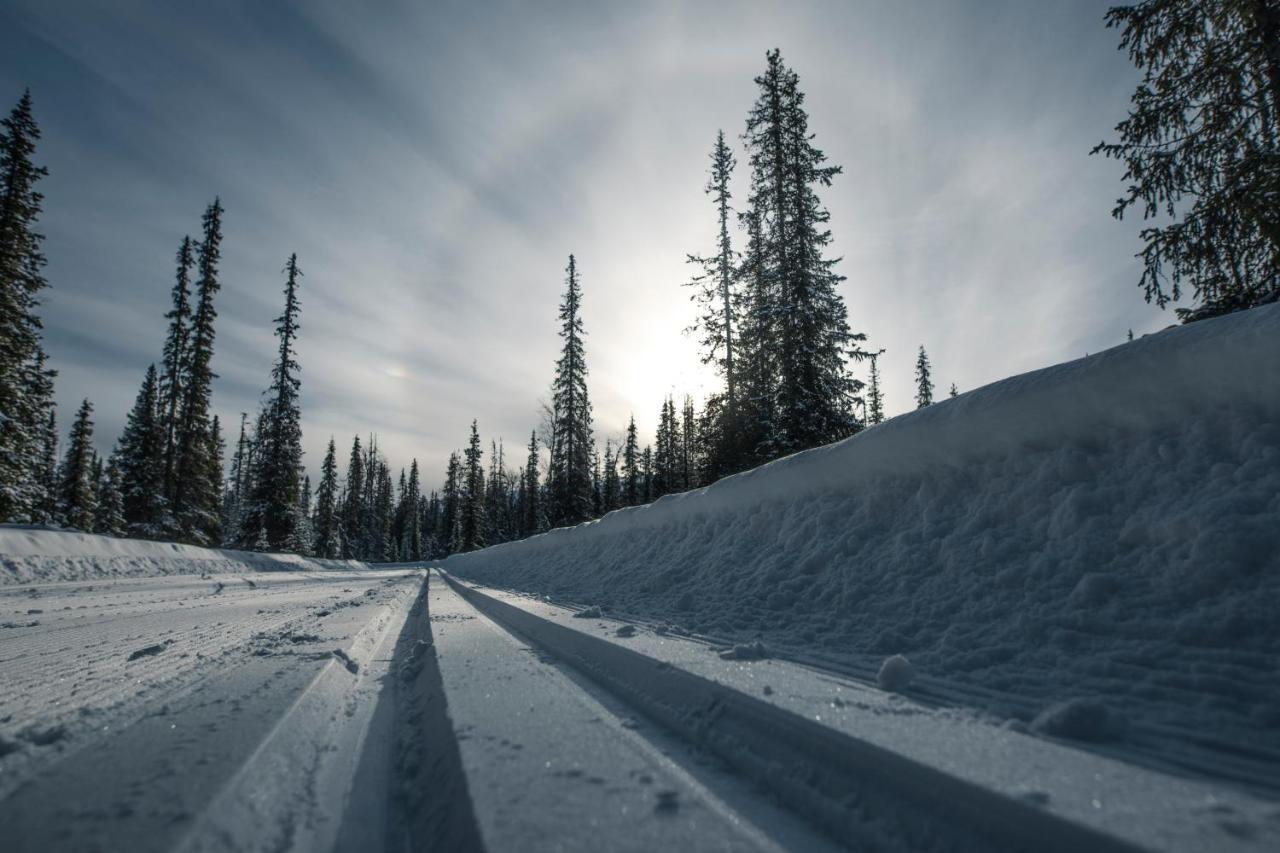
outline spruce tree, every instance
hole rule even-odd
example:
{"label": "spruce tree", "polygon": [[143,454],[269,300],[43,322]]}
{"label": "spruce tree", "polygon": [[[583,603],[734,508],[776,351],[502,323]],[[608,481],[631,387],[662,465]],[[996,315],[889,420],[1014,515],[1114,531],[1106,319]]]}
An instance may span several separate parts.
{"label": "spruce tree", "polygon": [[462,532],[461,551],[466,552],[485,547],[484,510],[484,470],[481,462],[482,452],[478,431],[477,422],[473,420],[468,446],[464,453],[465,459],[464,481],[461,497],[461,516]]}
{"label": "spruce tree", "polygon": [[884,419],[884,410],[883,399],[878,368],[878,357],[884,353],[883,349],[869,355],[870,366],[867,421],[873,425],[882,423]]}
{"label": "spruce tree", "polygon": [[336,452],[335,442],[332,435],[321,467],[321,479],[316,495],[316,505],[314,519],[314,528],[315,538],[313,548],[315,556],[328,559],[336,559],[342,555],[337,502],[338,494]]}
{"label": "spruce tree", "polygon": [[210,494],[210,473],[215,466],[212,456],[215,447],[209,413],[211,384],[214,377],[211,367],[216,313],[214,298],[219,289],[218,268],[220,257],[222,206],[216,197],[203,216],[203,235],[198,254],[197,306],[192,321],[189,350],[182,369],[182,399],[180,421],[178,429],[172,509],[179,540],[198,544],[209,544],[218,541],[216,531],[219,521],[220,486]]}
{"label": "spruce tree", "polygon": [[949,397],[954,398],[958,396],[958,390],[956,384],[953,382],[950,387],[949,393]]}
{"label": "spruce tree", "polygon": [[616,455],[613,449],[611,441],[607,438],[603,459],[601,514],[606,514],[620,507],[622,495]]}
{"label": "spruce tree", "polygon": [[522,499],[520,532],[523,537],[529,537],[544,530],[539,473],[539,453],[536,431],[532,431],[528,448],[528,454],[522,478]]}
{"label": "spruce tree", "polygon": [[915,369],[915,375],[917,390],[916,396],[917,408],[923,408],[933,403],[933,385],[929,360],[925,348],[920,346]]}
{"label": "spruce tree", "polygon": [[270,549],[280,551],[297,551],[305,548],[305,538],[300,527],[299,511],[302,464],[300,413],[298,399],[300,384],[295,345],[300,307],[297,295],[298,279],[302,274],[293,253],[286,263],[285,308],[275,322],[279,346],[266,408],[265,431],[259,437],[259,455],[253,492],[242,522],[251,531],[263,530]]}
{"label": "spruce tree", "polygon": [[680,456],[680,473],[682,490],[693,489],[700,485],[699,473],[703,466],[701,460],[700,435],[695,407],[692,397],[685,394],[682,413]]}
{"label": "spruce tree", "polygon": [[445,554],[457,553],[461,548],[462,514],[462,492],[464,488],[462,469],[457,451],[450,453],[441,500],[440,522],[437,531],[437,537]]}
{"label": "spruce tree", "polygon": [[622,506],[634,506],[642,503],[644,498],[642,474],[640,466],[640,453],[638,445],[636,425],[633,414],[629,422],[622,454]]}
{"label": "spruce tree", "polygon": [[728,226],[731,195],[728,185],[737,162],[726,143],[723,131],[718,131],[711,157],[710,177],[704,191],[713,197],[718,223],[716,251],[710,256],[688,255],[688,261],[701,269],[690,284],[696,288],[693,298],[701,308],[697,324],[703,351],[703,363],[715,363],[725,383],[723,403],[719,410],[721,417],[712,451],[716,469],[731,474],[743,466],[737,386],[738,372],[734,359],[739,331],[738,322],[741,309],[736,255],[733,250]]}
{"label": "spruce tree", "polygon": [[55,522],[57,514],[58,482],[58,436],[55,409],[50,405],[45,421],[45,425],[41,441],[41,459],[39,469],[39,496],[34,508],[32,521],[39,524],[51,524]]}
{"label": "spruce tree", "polygon": [[96,483],[94,477],[95,455],[92,444],[93,423],[91,419],[93,408],[87,398],[82,403],[72,424],[68,446],[60,469],[59,514],[64,524],[85,532],[91,532],[94,527],[96,504]]}
{"label": "spruce tree", "polygon": [[1280,299],[1280,84],[1280,4],[1275,0],[1147,0],[1137,4],[1113,7],[1106,15],[1107,26],[1121,30],[1120,47],[1143,74],[1127,117],[1117,125],[1118,142],[1101,142],[1092,151],[1125,162],[1127,189],[1112,211],[1117,220],[1132,209],[1141,210],[1144,221],[1157,220],[1141,230],[1143,270],[1139,282],[1147,299],[1162,307],[1179,299],[1187,282],[1201,306],[1177,312],[1185,321],[1236,310]]}
{"label": "spruce tree", "polygon": [[43,514],[38,507],[47,500],[43,453],[48,417],[53,406],[52,385],[54,373],[46,369],[41,339],[41,322],[36,313],[40,293],[47,285],[42,272],[46,262],[41,250],[43,236],[35,230],[44,196],[35,188],[48,170],[31,162],[41,132],[33,118],[30,91],[25,92],[7,118],[0,122],[0,415],[0,521],[29,521]]}
{"label": "spruce tree", "polygon": [[592,413],[586,385],[587,370],[582,339],[584,332],[580,313],[581,291],[574,255],[570,255],[566,275],[566,288],[559,314],[563,347],[553,384],[553,451],[548,479],[549,515],[553,524],[560,526],[576,524],[589,518],[592,511]]}
{"label": "spruce tree", "polygon": [[97,500],[95,511],[94,531],[99,534],[119,537],[125,534],[125,523],[121,485],[121,473],[117,458],[114,453],[108,460],[98,478],[97,489]]}
{"label": "spruce tree", "polygon": [[157,539],[164,537],[166,504],[164,489],[165,435],[162,420],[160,389],[155,364],[149,366],[134,405],[127,417],[125,426],[114,455],[119,471],[124,528],[130,537]]}
{"label": "spruce tree", "polygon": [[418,464],[416,458],[412,460],[406,487],[406,513],[404,539],[402,558],[416,562],[426,558],[423,548],[423,520],[420,476]]}
{"label": "spruce tree", "polygon": [[187,365],[191,332],[190,279],[194,263],[192,239],[184,235],[178,251],[175,283],[171,294],[172,309],[164,315],[170,321],[163,350],[163,370],[160,380],[160,392],[159,414],[165,437],[163,464],[164,495],[167,501],[174,495],[184,375]]}
{"label": "spruce tree", "polygon": [[755,79],[760,93],[748,118],[744,141],[750,156],[751,178],[749,230],[753,230],[753,272],[761,279],[751,297],[765,303],[750,307],[769,327],[758,332],[767,336],[753,345],[773,349],[776,374],[771,383],[776,397],[760,441],[766,459],[840,439],[858,428],[851,407],[861,384],[848,373],[846,358],[865,356],[858,346],[866,336],[850,332],[845,304],[836,287],[845,278],[834,271],[837,259],[823,257],[831,239],[828,213],[816,194],[816,187],[828,187],[841,167],[825,165],[824,152],[814,147],[797,75],[784,65],[777,49],[768,52],[766,73]]}
{"label": "spruce tree", "polygon": [[362,555],[359,551],[363,515],[362,506],[365,484],[365,461],[359,437],[357,434],[353,440],[347,471],[341,512],[342,556],[347,559],[359,559]]}
{"label": "spruce tree", "polygon": [[652,447],[647,445],[643,452],[641,460],[641,502],[646,504],[651,502],[656,498],[654,460]]}

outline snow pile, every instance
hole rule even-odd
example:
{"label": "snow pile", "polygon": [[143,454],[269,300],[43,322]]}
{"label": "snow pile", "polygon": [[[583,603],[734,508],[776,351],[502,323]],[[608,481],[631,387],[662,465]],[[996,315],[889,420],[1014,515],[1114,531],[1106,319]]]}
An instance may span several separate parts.
{"label": "snow pile", "polygon": [[361,570],[368,567],[357,561],[322,560],[286,554],[271,554],[212,549],[179,544],[117,538],[32,526],[0,525],[0,586],[21,583],[185,574],[286,571]]}
{"label": "snow pile", "polygon": [[793,456],[699,490],[613,513],[599,521],[448,559],[446,569],[477,582],[561,596],[728,637],[752,637],[862,663],[906,654],[918,674],[972,684],[1044,705],[1081,696],[1101,697],[1131,715],[1280,747],[1280,309],[1279,304],[1172,329],[1082,359],[1005,380],[892,420],[840,443]]}

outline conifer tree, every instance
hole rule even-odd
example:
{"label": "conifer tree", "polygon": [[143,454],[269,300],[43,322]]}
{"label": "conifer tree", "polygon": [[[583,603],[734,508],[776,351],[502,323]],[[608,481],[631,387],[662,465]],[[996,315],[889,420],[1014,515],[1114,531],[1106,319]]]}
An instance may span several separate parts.
{"label": "conifer tree", "polygon": [[209,412],[211,384],[214,375],[211,368],[216,314],[214,298],[219,289],[218,268],[220,257],[222,206],[216,197],[203,216],[203,235],[198,254],[197,306],[192,321],[189,348],[182,370],[182,398],[180,422],[178,429],[172,509],[179,539],[196,544],[216,543],[221,493],[221,474],[217,476],[218,486],[211,494],[210,473],[215,466],[212,458],[216,445],[213,440]]}
{"label": "conifer tree", "polygon": [[464,484],[461,496],[462,536],[461,549],[464,553],[485,547],[484,512],[484,471],[481,459],[483,453],[478,432],[477,422],[473,419],[469,443],[464,453],[465,460]]}
{"label": "conifer tree", "polygon": [[124,534],[125,522],[121,489],[121,473],[116,455],[112,454],[98,478],[97,489],[97,500],[95,510],[94,533],[119,537]]}
{"label": "conifer tree", "polygon": [[769,328],[758,331],[767,336],[753,345],[774,350],[775,377],[771,383],[776,397],[761,442],[765,457],[770,458],[840,439],[858,428],[851,407],[861,384],[848,373],[846,358],[865,356],[858,346],[866,336],[850,332],[845,304],[836,287],[845,279],[833,270],[838,260],[823,257],[831,238],[828,215],[814,188],[829,186],[841,167],[826,166],[823,152],[814,147],[797,75],[784,65],[777,49],[768,52],[766,73],[755,79],[760,93],[748,118],[744,141],[750,156],[751,178],[749,230],[754,230],[751,262],[760,281],[751,297],[765,303],[750,307]]}
{"label": "conifer tree", "polygon": [[406,487],[405,503],[406,507],[404,544],[401,557],[414,562],[426,559],[423,548],[423,521],[420,477],[418,464],[416,458],[412,460]]}
{"label": "conifer tree", "polygon": [[524,538],[540,532],[544,529],[539,476],[539,455],[536,431],[532,431],[528,448],[528,454],[522,478],[523,495],[522,500],[521,527],[520,532]]}
{"label": "conifer tree", "polygon": [[316,556],[328,559],[337,559],[342,553],[337,501],[338,495],[336,452],[335,441],[331,435],[321,469],[321,479],[316,495],[316,505],[313,524],[315,536],[313,549]]}
{"label": "conifer tree", "polygon": [[643,502],[644,492],[635,420],[633,414],[629,422],[622,454],[622,500],[623,506],[634,506]]}
{"label": "conifer tree", "polygon": [[933,385],[929,360],[925,348],[920,346],[915,371],[917,389],[916,400],[918,408],[923,408],[933,403]]}
{"label": "conifer tree", "polygon": [[127,417],[125,427],[113,456],[119,472],[124,528],[130,536],[155,539],[164,537],[166,504],[164,492],[165,437],[157,372],[154,364],[149,366],[132,410]]}
{"label": "conifer tree", "polygon": [[56,520],[58,491],[58,438],[55,409],[50,405],[45,422],[45,426],[41,441],[40,481],[39,496],[34,509],[32,518],[33,522],[41,524],[52,524]]}
{"label": "conifer tree", "polygon": [[652,446],[647,445],[643,452],[641,462],[641,503],[649,503],[656,499],[654,461]]}
{"label": "conifer tree", "polygon": [[163,463],[164,495],[167,501],[173,497],[176,471],[184,373],[187,366],[191,331],[190,278],[194,263],[192,239],[184,235],[178,251],[175,283],[171,294],[172,309],[164,315],[170,321],[163,350],[163,370],[160,380],[159,416],[165,436]]}
{"label": "conifer tree", "polygon": [[348,463],[341,515],[342,547],[342,556],[347,559],[355,559],[362,555],[358,552],[361,536],[361,528],[363,516],[362,503],[365,485],[365,461],[358,434],[353,439],[353,444]]}
{"label": "conifer tree", "polygon": [[878,357],[884,353],[883,349],[876,352],[869,354],[870,366],[867,421],[873,425],[882,423],[884,419],[884,410],[883,399],[878,368]]}
{"label": "conifer tree", "polygon": [[958,390],[956,384],[953,382],[950,387],[949,393],[949,397],[953,398],[958,396]]}
{"label": "conifer tree", "polygon": [[620,507],[622,495],[616,456],[610,439],[606,439],[603,461],[601,515],[606,514]]}
{"label": "conifer tree", "polygon": [[82,403],[72,424],[68,446],[60,469],[59,514],[65,525],[90,533],[94,527],[96,504],[96,483],[94,477],[95,455],[92,444],[93,423],[91,419],[93,411],[92,404],[86,399]]}
{"label": "conifer tree", "polygon": [[298,399],[300,384],[295,345],[300,307],[297,295],[298,279],[302,274],[297,264],[297,255],[292,254],[286,264],[285,306],[283,312],[275,321],[279,346],[265,413],[264,432],[258,436],[259,449],[254,487],[242,524],[250,531],[263,530],[270,549],[280,551],[304,550],[306,541],[300,526],[300,513],[302,459],[300,413]]}
{"label": "conifer tree", "polygon": [[725,383],[724,403],[718,408],[721,416],[712,452],[717,469],[732,474],[743,466],[741,442],[742,438],[737,388],[738,372],[734,358],[740,331],[738,326],[741,309],[736,255],[733,250],[728,227],[731,195],[729,184],[736,162],[721,130],[717,134],[711,157],[710,177],[704,191],[713,197],[718,221],[716,253],[707,257],[688,255],[688,261],[701,269],[690,284],[697,288],[693,297],[700,307],[697,328],[701,331],[702,363],[715,363]]}
{"label": "conifer tree", "polygon": [[462,547],[462,493],[464,487],[462,468],[457,452],[450,453],[441,500],[440,524],[438,528],[437,537],[445,554],[457,553]]}
{"label": "conifer tree", "polygon": [[680,465],[681,489],[686,490],[696,488],[699,484],[699,472],[702,467],[700,458],[699,435],[696,412],[692,397],[686,394],[684,400],[682,415]]}
{"label": "conifer tree", "polygon": [[1184,283],[1191,284],[1200,307],[1177,312],[1183,320],[1193,320],[1280,299],[1280,100],[1280,3],[1275,0],[1146,0],[1136,4],[1112,7],[1106,15],[1107,26],[1121,30],[1120,46],[1143,75],[1127,117],[1117,125],[1118,142],[1100,142],[1092,152],[1125,161],[1127,189],[1112,211],[1117,220],[1131,209],[1140,209],[1148,225],[1141,231],[1143,271],[1139,282],[1147,299],[1162,307],[1180,298]]}
{"label": "conifer tree", "polygon": [[560,526],[575,524],[590,518],[592,510],[592,413],[586,385],[587,370],[582,339],[584,332],[580,313],[581,291],[574,255],[570,255],[566,275],[566,288],[559,314],[563,347],[553,383],[553,450],[548,480],[549,514],[553,524]]}
{"label": "conifer tree", "polygon": [[200,491],[204,505],[204,517],[208,518],[207,527],[202,531],[205,542],[214,543],[221,542],[225,534],[224,521],[221,511],[221,498],[225,487],[224,466],[225,443],[223,439],[219,417],[215,415],[212,420],[202,455],[203,465],[200,475]]}
{"label": "conifer tree", "polygon": [[48,417],[53,407],[52,386],[54,373],[46,369],[41,339],[41,322],[36,313],[40,293],[47,285],[42,272],[46,262],[41,249],[42,235],[35,231],[43,197],[35,185],[49,172],[31,162],[40,133],[32,114],[32,97],[27,90],[7,118],[0,121],[0,414],[0,521],[28,521],[41,514],[38,505],[47,500],[43,455]]}

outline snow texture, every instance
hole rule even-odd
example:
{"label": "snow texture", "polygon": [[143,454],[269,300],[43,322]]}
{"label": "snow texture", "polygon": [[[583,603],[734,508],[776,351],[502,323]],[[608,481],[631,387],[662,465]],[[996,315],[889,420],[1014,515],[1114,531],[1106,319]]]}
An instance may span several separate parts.
{"label": "snow texture", "polygon": [[1011,378],[893,419],[844,441],[786,458],[701,489],[611,513],[605,519],[448,559],[445,569],[480,583],[551,594],[742,641],[753,638],[874,668],[886,655],[908,654],[918,675],[975,685],[1043,707],[1080,696],[1096,697],[1132,716],[1280,749],[1280,429],[1280,308],[1278,304],[1170,329],[1085,358]]}
{"label": "snow texture", "polygon": [[286,554],[270,554],[214,549],[171,543],[116,538],[36,526],[0,525],[0,586],[12,584],[188,574],[212,574],[274,571],[365,570],[368,566],[357,561],[325,560]]}

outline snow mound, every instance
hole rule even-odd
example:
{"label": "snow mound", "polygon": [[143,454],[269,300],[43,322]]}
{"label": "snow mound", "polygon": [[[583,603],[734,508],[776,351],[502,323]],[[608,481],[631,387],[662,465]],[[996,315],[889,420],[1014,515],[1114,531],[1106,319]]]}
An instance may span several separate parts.
{"label": "snow mound", "polygon": [[368,566],[357,561],[323,560],[288,554],[270,554],[206,548],[181,544],[116,538],[36,526],[0,525],[0,586],[9,584],[185,574],[287,571],[362,570]]}
{"label": "snow mound", "polygon": [[1096,696],[1132,716],[1280,747],[1280,484],[1280,304],[1166,330],[1082,359],[1004,380],[889,421],[842,442],[792,456],[695,491],[611,513],[602,520],[448,559],[447,570],[479,582],[584,601],[730,638],[756,638],[874,668],[888,654],[907,654],[919,675],[978,685],[1036,708],[1083,695]]}

